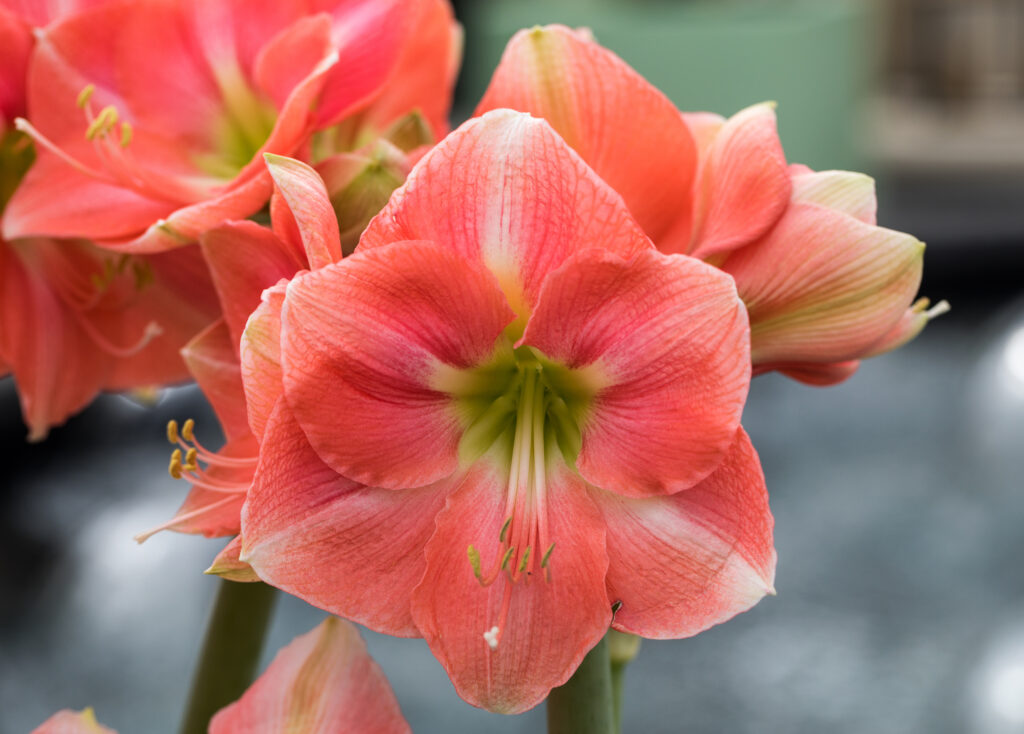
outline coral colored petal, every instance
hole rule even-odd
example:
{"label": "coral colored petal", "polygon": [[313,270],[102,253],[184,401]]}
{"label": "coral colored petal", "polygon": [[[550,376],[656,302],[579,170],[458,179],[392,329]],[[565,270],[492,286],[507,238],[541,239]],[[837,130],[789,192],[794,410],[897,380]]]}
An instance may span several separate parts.
{"label": "coral colored petal", "polygon": [[[791,185],[784,155],[777,135],[775,114],[772,105],[760,104],[743,110],[726,121],[703,154],[698,179],[695,185],[696,195],[693,236],[686,253],[702,258],[733,250],[757,239],[782,215],[790,198]],[[669,251],[659,242],[659,249]]]}
{"label": "coral colored petal", "polygon": [[230,440],[250,433],[237,349],[224,321],[218,320],[191,340],[182,350],[182,355],[191,373],[214,409],[226,435]]}
{"label": "coral colored petal", "polygon": [[217,555],[209,568],[204,571],[205,574],[219,576],[227,580],[246,583],[262,581],[249,564],[240,560],[239,556],[242,548],[242,536],[236,536]]}
{"label": "coral colored petal", "polygon": [[[460,696],[471,704],[502,713],[517,713],[536,706],[553,687],[564,683],[607,630],[612,617],[605,586],[607,566],[603,523],[581,480],[562,466],[549,474],[546,490],[549,533],[556,546],[549,557],[550,583],[539,572],[510,585],[502,573],[492,585],[482,588],[467,557],[467,547],[473,545],[487,564],[500,558],[503,550],[498,537],[504,522],[503,480],[489,467],[477,464],[450,498],[444,511],[437,517],[437,530],[426,547],[427,571],[413,595],[413,616],[420,631],[448,673]],[[497,645],[493,650],[483,634],[499,626]],[[507,617],[501,620],[505,594],[510,595]]]}
{"label": "coral colored petal", "polygon": [[651,246],[620,199],[564,142],[545,121],[507,110],[496,110],[466,123],[431,150],[414,168],[404,186],[395,191],[389,203],[369,225],[357,250],[366,250],[402,240],[422,239],[437,242],[469,258],[481,258],[498,278],[515,311],[522,317],[533,307],[545,276],[580,249],[596,246],[625,256]]}
{"label": "coral colored petal", "polygon": [[278,109],[283,109],[293,89],[300,85],[314,68],[333,51],[330,40],[331,28],[331,19],[325,12],[300,19],[284,30],[263,46],[254,62],[253,75],[256,85],[272,99]]}
{"label": "coral colored petal", "polygon": [[200,241],[203,255],[210,269],[236,353],[248,318],[260,303],[263,290],[272,286],[283,278],[287,279],[306,266],[296,253],[267,228],[250,221],[232,221],[223,224],[203,234]]}
{"label": "coral colored petal", "polygon": [[286,394],[297,419],[320,457],[340,474],[369,485],[396,488],[424,486],[455,471],[461,427],[449,396],[432,388],[432,378],[441,365],[463,368],[479,364],[493,353],[496,340],[513,317],[493,275],[483,267],[433,243],[408,242],[354,254],[343,261],[309,273],[289,284],[282,319],[282,361]]}
{"label": "coral colored petal", "polygon": [[91,708],[87,708],[82,711],[76,712],[69,710],[62,710],[55,714],[30,734],[116,734],[115,731],[99,724]]}
{"label": "coral colored petal", "polygon": [[926,298],[921,298],[905,311],[902,317],[890,331],[871,347],[869,353],[865,357],[876,356],[891,351],[904,345],[915,338],[931,320],[946,313],[951,309],[948,302],[944,300],[929,308],[931,302]]}
{"label": "coral colored petal", "polygon": [[312,631],[298,637],[279,651],[267,669],[238,701],[218,712],[210,723],[209,734],[254,734],[260,732],[287,732],[291,734],[408,734],[412,731],[402,716],[398,703],[383,673],[367,652],[365,645],[354,625],[330,616]]}
{"label": "coral colored petal", "polygon": [[25,114],[25,80],[28,61],[33,44],[32,33],[27,23],[12,12],[0,7],[0,136],[4,131],[7,125],[16,118]]}
{"label": "coral colored petal", "polygon": [[859,367],[860,360],[850,360],[845,362],[825,363],[798,362],[792,363],[781,363],[757,365],[754,369],[754,374],[758,375],[773,371],[777,371],[791,378],[808,385],[825,387],[841,383],[853,375]]}
{"label": "coral colored petal", "polygon": [[750,608],[772,590],[776,558],[772,537],[773,522],[760,463],[747,435],[740,429],[734,446],[716,471],[692,489],[667,497],[628,499],[594,489],[592,494],[607,523],[608,575],[609,597],[623,602],[614,620],[614,628],[649,638],[677,638],[691,636]]}
{"label": "coral colored petal", "polygon": [[711,473],[733,441],[749,386],[748,326],[745,312],[729,276],[690,257],[643,251],[628,261],[601,251],[585,252],[549,276],[522,341],[537,348],[549,358],[571,367],[593,369],[603,383],[582,423],[582,447],[576,465],[585,479],[603,488],[629,496],[670,493],[690,487]]}
{"label": "coral colored petal", "polygon": [[250,316],[240,343],[240,363],[250,427],[256,436],[261,440],[271,413],[278,399],[283,393],[283,375],[281,365],[281,316],[287,281],[282,281],[263,292],[260,304]]}
{"label": "coral colored petal", "polygon": [[684,251],[689,238],[689,201],[697,165],[695,143],[674,105],[666,97],[610,51],[561,25],[520,31],[510,41],[475,114],[502,107],[528,112],[546,120],[612,188],[621,194],[639,223],[664,252]]}
{"label": "coral colored petal", "polygon": [[282,398],[275,407],[264,438],[259,469],[243,511],[243,551],[241,555],[265,581],[315,605],[388,634],[413,637],[418,633],[409,612],[409,596],[425,570],[423,549],[434,529],[434,518],[444,505],[446,490],[435,486],[401,491],[365,487],[340,476],[319,459]]}
{"label": "coral colored petal", "polygon": [[874,179],[864,174],[846,171],[815,171],[799,172],[790,167],[793,187],[792,200],[817,204],[827,208],[845,213],[867,224],[874,225],[876,221],[877,204]]}
{"label": "coral colored petal", "polygon": [[731,255],[721,267],[733,277],[750,314],[752,359],[755,365],[783,362],[840,362],[857,359],[896,325],[916,293],[921,277],[924,245],[910,235],[866,224],[846,214],[813,204],[796,202],[764,239]]}
{"label": "coral colored petal", "polygon": [[274,181],[274,192],[286,203],[295,222],[311,269],[316,269],[340,260],[342,256],[337,219],[322,179],[309,165],[293,159],[269,154],[265,156],[267,167]]}

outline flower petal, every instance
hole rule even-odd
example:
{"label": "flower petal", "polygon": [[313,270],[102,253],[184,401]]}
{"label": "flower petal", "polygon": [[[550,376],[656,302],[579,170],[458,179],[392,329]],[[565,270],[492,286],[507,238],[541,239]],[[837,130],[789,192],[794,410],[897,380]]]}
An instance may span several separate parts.
{"label": "flower petal", "polygon": [[457,445],[462,431],[450,397],[432,387],[432,377],[442,364],[462,368],[479,364],[493,353],[496,340],[513,316],[491,272],[444,247],[430,243],[407,242],[352,255],[343,261],[303,275],[290,283],[282,316],[282,357],[285,391],[297,419],[320,457],[340,474],[365,484],[394,488],[422,486],[452,474],[457,465]]}
{"label": "flower petal", "polygon": [[240,364],[250,427],[257,438],[261,440],[271,413],[278,399],[283,393],[283,375],[281,365],[281,314],[288,281],[283,280],[263,292],[260,304],[250,316],[240,343]]}
{"label": "flower petal", "polygon": [[222,318],[194,337],[181,351],[190,372],[214,409],[228,439],[238,438],[250,432],[238,356],[225,322]]}
{"label": "flower petal", "polygon": [[508,110],[496,110],[466,123],[427,153],[364,233],[357,252],[404,240],[428,240],[442,244],[467,258],[482,259],[497,276],[514,310],[522,317],[533,307],[545,276],[576,251],[586,247],[604,248],[624,256],[651,246],[619,197],[562,141],[546,122]]}
{"label": "flower petal", "polygon": [[614,628],[649,638],[679,638],[693,635],[748,609],[772,591],[776,558],[772,536],[773,523],[760,462],[746,434],[740,428],[734,446],[716,471],[692,489],[666,497],[627,499],[595,489],[591,492],[607,523],[607,542],[609,561],[608,584],[610,598],[623,602],[614,619]]}
{"label": "flower petal", "polygon": [[631,496],[676,492],[696,484],[715,468],[733,441],[749,386],[748,326],[745,312],[729,276],[690,257],[643,251],[628,261],[607,253],[592,250],[575,258],[549,276],[522,341],[572,369],[595,369],[603,382],[582,422],[582,447],[576,465],[585,479],[605,489]]}
{"label": "flower petal", "polygon": [[620,193],[645,231],[665,252],[684,251],[689,239],[690,195],[697,167],[696,150],[693,139],[672,102],[612,52],[562,25],[520,31],[511,39],[475,114],[503,107],[531,113],[546,120],[613,189]]}
{"label": "flower petal", "polygon": [[[605,586],[607,562],[602,521],[579,478],[563,466],[550,475],[546,484],[549,528],[555,547],[549,558],[550,582],[537,573],[510,584],[502,573],[492,585],[482,588],[467,557],[467,547],[473,544],[483,559],[499,559],[504,549],[498,538],[504,521],[503,481],[489,468],[477,464],[450,498],[443,512],[437,518],[437,529],[426,548],[427,570],[413,597],[413,613],[417,626],[450,677],[459,695],[471,704],[502,713],[518,713],[539,704],[553,687],[563,684],[577,668],[585,655],[604,635],[612,618]],[[497,646],[493,650],[484,634],[498,626]]]}
{"label": "flower petal", "polygon": [[297,638],[280,650],[266,670],[238,701],[218,712],[210,723],[209,734],[252,734],[256,732],[288,732],[292,734],[335,734],[339,732],[374,734],[407,734],[411,731],[383,673],[367,652],[365,644],[354,626],[340,619],[329,617],[316,628]]}
{"label": "flower petal", "polygon": [[897,324],[916,292],[921,278],[924,244],[907,234],[869,225],[844,213],[810,203],[794,202],[776,226],[761,240],[732,254],[720,267],[733,276],[750,315],[752,357],[754,364],[805,362],[825,363],[849,361],[860,357]]}
{"label": "flower petal", "polygon": [[286,203],[295,222],[311,269],[316,269],[340,260],[342,256],[337,219],[322,179],[311,167],[297,160],[267,154],[265,158],[267,167],[274,181],[274,192]]}
{"label": "flower petal", "polygon": [[243,548],[240,558],[249,563],[263,580],[315,605],[388,634],[414,637],[417,633],[409,608],[412,589],[421,579],[425,566],[423,549],[434,528],[434,518],[443,506],[446,492],[435,486],[399,491],[367,487],[340,476],[319,459],[283,399],[275,407],[264,438],[259,468],[243,511]]}
{"label": "flower petal", "polygon": [[793,200],[814,203],[830,209],[843,212],[867,224],[874,225],[876,221],[877,204],[874,181],[870,176],[854,172],[833,170],[816,172],[809,169],[802,171],[791,166],[791,178],[793,186]]}
{"label": "flower petal", "polygon": [[771,363],[757,365],[754,369],[754,376],[773,371],[778,371],[786,376],[808,385],[819,386],[829,386],[841,383],[853,375],[859,367],[860,360],[850,360],[845,362],[823,363],[798,362],[790,363]]}
{"label": "flower petal", "polygon": [[[692,238],[686,253],[703,258],[735,249],[755,240],[766,232],[785,210],[791,194],[791,185],[784,155],[777,135],[774,108],[768,104],[759,104],[741,111],[727,120],[702,153],[700,169],[695,189],[696,197]],[[705,124],[704,118],[693,118],[695,126]]]}
{"label": "flower petal", "polygon": [[242,536],[236,536],[217,555],[211,565],[204,573],[210,575],[216,575],[227,580],[246,583],[262,581],[249,564],[240,560],[239,556],[242,548]]}
{"label": "flower petal", "polygon": [[78,712],[67,710],[59,711],[38,727],[31,734],[116,734],[115,731],[99,724],[91,707]]}

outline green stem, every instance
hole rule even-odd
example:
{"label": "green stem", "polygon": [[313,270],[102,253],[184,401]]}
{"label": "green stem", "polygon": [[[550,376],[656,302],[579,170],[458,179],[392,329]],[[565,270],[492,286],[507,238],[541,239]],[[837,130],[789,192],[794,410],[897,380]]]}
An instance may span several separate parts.
{"label": "green stem", "polygon": [[547,706],[548,734],[614,734],[614,726],[609,652],[607,640],[603,639],[587,655],[580,666],[566,684],[552,690],[549,696]]}
{"label": "green stem", "polygon": [[240,697],[254,679],[276,596],[276,589],[261,583],[243,583],[221,580],[214,606],[208,623],[201,653],[194,673],[192,687],[180,730],[180,734],[206,734],[210,720],[217,711]]}

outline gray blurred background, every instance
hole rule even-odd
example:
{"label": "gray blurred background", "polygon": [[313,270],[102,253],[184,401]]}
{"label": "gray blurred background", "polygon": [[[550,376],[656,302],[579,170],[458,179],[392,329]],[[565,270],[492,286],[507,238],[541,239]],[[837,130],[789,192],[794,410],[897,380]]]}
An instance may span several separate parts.
{"label": "gray blurred background", "polygon": [[[626,675],[625,732],[746,733],[1008,734],[1024,732],[1024,181],[1024,0],[975,0],[675,2],[652,0],[508,0],[455,3],[468,39],[455,119],[470,115],[507,38],[520,27],[555,21],[586,26],[686,110],[708,109],[727,114],[764,99],[778,100],[781,135],[789,158],[819,168],[849,167],[878,177],[880,224],[912,232],[929,244],[922,295],[949,299],[954,307],[906,349],[868,362],[845,385],[811,389],[772,375],[755,379],[744,421],[764,462],[776,521],[779,593],[743,616],[688,641],[646,642]],[[38,445],[25,445],[13,384],[0,381],[0,437],[6,450],[0,493],[0,733],[26,733],[59,708],[94,706],[101,721],[125,734],[175,732],[216,581],[199,573],[224,542],[163,533],[138,548],[130,536],[171,516],[186,488],[166,475],[165,421],[194,417],[203,441],[216,432],[212,414],[195,388],[171,389],[154,409],[108,395]],[[518,717],[493,716],[462,703],[424,643],[366,633],[370,647],[390,679],[415,732],[542,732],[543,707]],[[265,656],[315,625],[323,614],[293,599],[281,598]]]}

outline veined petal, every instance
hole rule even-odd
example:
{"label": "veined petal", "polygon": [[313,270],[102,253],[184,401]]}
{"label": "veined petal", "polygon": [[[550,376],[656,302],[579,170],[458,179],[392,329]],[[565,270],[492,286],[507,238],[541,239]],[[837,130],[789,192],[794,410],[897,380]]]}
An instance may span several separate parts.
{"label": "veined petal", "polygon": [[461,368],[478,365],[493,353],[497,338],[514,317],[493,275],[480,265],[434,243],[408,242],[354,254],[343,261],[309,273],[289,284],[282,316],[282,357],[285,391],[296,418],[320,457],[338,473],[368,485],[396,488],[423,486],[451,474],[457,467],[457,447],[462,430],[448,395],[433,388],[432,377],[444,365]]}
{"label": "veined petal", "polygon": [[791,167],[791,179],[793,187],[792,200],[817,204],[827,208],[845,213],[869,225],[876,225],[877,202],[875,192],[875,182],[871,177],[860,173],[836,170],[815,172],[809,169],[802,172]]}
{"label": "veined petal", "polygon": [[96,719],[92,708],[87,708],[79,712],[68,710],[63,710],[56,713],[40,726],[33,730],[32,734],[117,734],[115,731],[99,724]]}
{"label": "veined petal", "polygon": [[263,290],[272,286],[281,280],[290,278],[306,265],[291,248],[281,241],[272,231],[251,221],[232,221],[223,224],[203,234],[200,240],[203,254],[211,272],[233,345],[236,352],[248,318],[260,303]]}
{"label": "veined petal", "polygon": [[672,102],[613,53],[567,27],[557,25],[520,31],[510,41],[475,114],[502,107],[528,112],[547,121],[613,189],[619,192],[646,233],[666,252],[685,251],[689,236],[690,194],[697,168],[696,145]]}
{"label": "veined petal", "polygon": [[[743,110],[727,120],[717,132],[703,152],[695,192],[696,198],[692,238],[686,253],[702,258],[733,250],[757,239],[775,223],[785,210],[791,194],[791,185],[783,152],[777,135],[774,107],[768,104],[760,104]],[[705,118],[692,118],[698,126]],[[659,249],[669,251],[659,242]]]}
{"label": "veined petal", "polygon": [[511,584],[503,574],[490,586],[480,586],[466,551],[471,544],[485,560],[500,558],[504,547],[498,539],[504,522],[503,480],[491,468],[479,463],[471,470],[437,519],[437,529],[426,548],[427,570],[413,597],[413,613],[417,626],[450,677],[459,695],[471,704],[502,713],[518,713],[539,704],[553,687],[563,684],[577,668],[585,655],[604,635],[612,618],[605,586],[607,566],[603,523],[580,479],[562,466],[548,475],[546,491],[550,536],[556,544],[549,557],[550,582],[539,572]]}
{"label": "veined petal", "polygon": [[915,295],[921,279],[924,245],[910,235],[866,224],[849,215],[814,204],[795,202],[765,238],[731,255],[721,267],[733,277],[750,314],[752,359],[755,365],[783,362],[842,362],[858,358],[895,326]]}
{"label": "veined petal", "polygon": [[576,464],[584,479],[605,489],[630,496],[670,493],[695,485],[715,468],[733,441],[749,386],[748,326],[745,312],[729,276],[690,257],[645,251],[628,260],[600,251],[586,251],[549,276],[522,340],[571,369],[588,368],[597,372],[603,382],[581,424],[582,447]]}
{"label": "veined petal", "polygon": [[544,278],[567,258],[583,248],[602,248],[624,256],[652,246],[629,213],[622,199],[575,154],[545,121],[507,110],[495,110],[466,123],[427,153],[362,236],[357,253],[404,240],[422,239],[438,243],[467,258],[482,260],[496,275],[512,307],[523,318],[536,302]]}
{"label": "veined petal", "polygon": [[242,548],[242,539],[240,535],[232,539],[217,555],[211,565],[204,573],[210,575],[216,575],[227,580],[246,583],[262,581],[249,564],[240,560],[239,556]]}
{"label": "veined petal", "polygon": [[250,432],[237,349],[222,319],[212,324],[193,338],[182,350],[182,355],[190,372],[214,409],[228,439],[238,438]]}
{"label": "veined petal", "polygon": [[773,521],[759,460],[745,432],[739,429],[734,446],[714,473],[692,489],[666,497],[627,499],[594,488],[591,493],[607,524],[609,598],[623,602],[612,625],[617,629],[650,638],[678,638],[694,635],[751,607],[765,595],[772,593],[776,558],[772,536]]}
{"label": "veined petal", "polygon": [[879,355],[891,351],[904,345],[915,338],[931,320],[950,311],[950,304],[944,300],[930,307],[930,300],[922,297],[906,310],[896,325],[877,342],[873,344],[865,358]]}
{"label": "veined petal", "polygon": [[426,565],[422,551],[434,529],[434,518],[443,506],[447,491],[435,486],[409,490],[389,490],[367,487],[340,476],[320,460],[295,420],[284,399],[276,405],[265,434],[259,468],[242,513],[243,548],[240,558],[249,563],[263,580],[313,604],[387,634],[412,637],[418,634],[409,610],[411,591],[420,580]]}
{"label": "veined petal", "polygon": [[283,280],[263,292],[260,304],[250,316],[240,343],[240,363],[250,427],[258,439],[262,440],[270,415],[279,397],[283,395],[283,376],[281,364],[281,314],[288,281]]}
{"label": "veined petal", "polygon": [[275,193],[286,203],[295,222],[311,269],[316,269],[340,260],[342,256],[337,219],[322,179],[310,166],[294,159],[267,154],[265,158],[267,167],[274,180]]}
{"label": "veined petal", "polygon": [[297,638],[280,650],[267,669],[238,701],[217,713],[210,723],[209,734],[253,734],[257,732],[287,732],[291,734],[336,734],[341,731],[356,734],[408,734],[411,730],[403,718],[398,704],[382,671],[369,655],[365,645],[354,626],[340,619],[329,617],[314,630]]}

